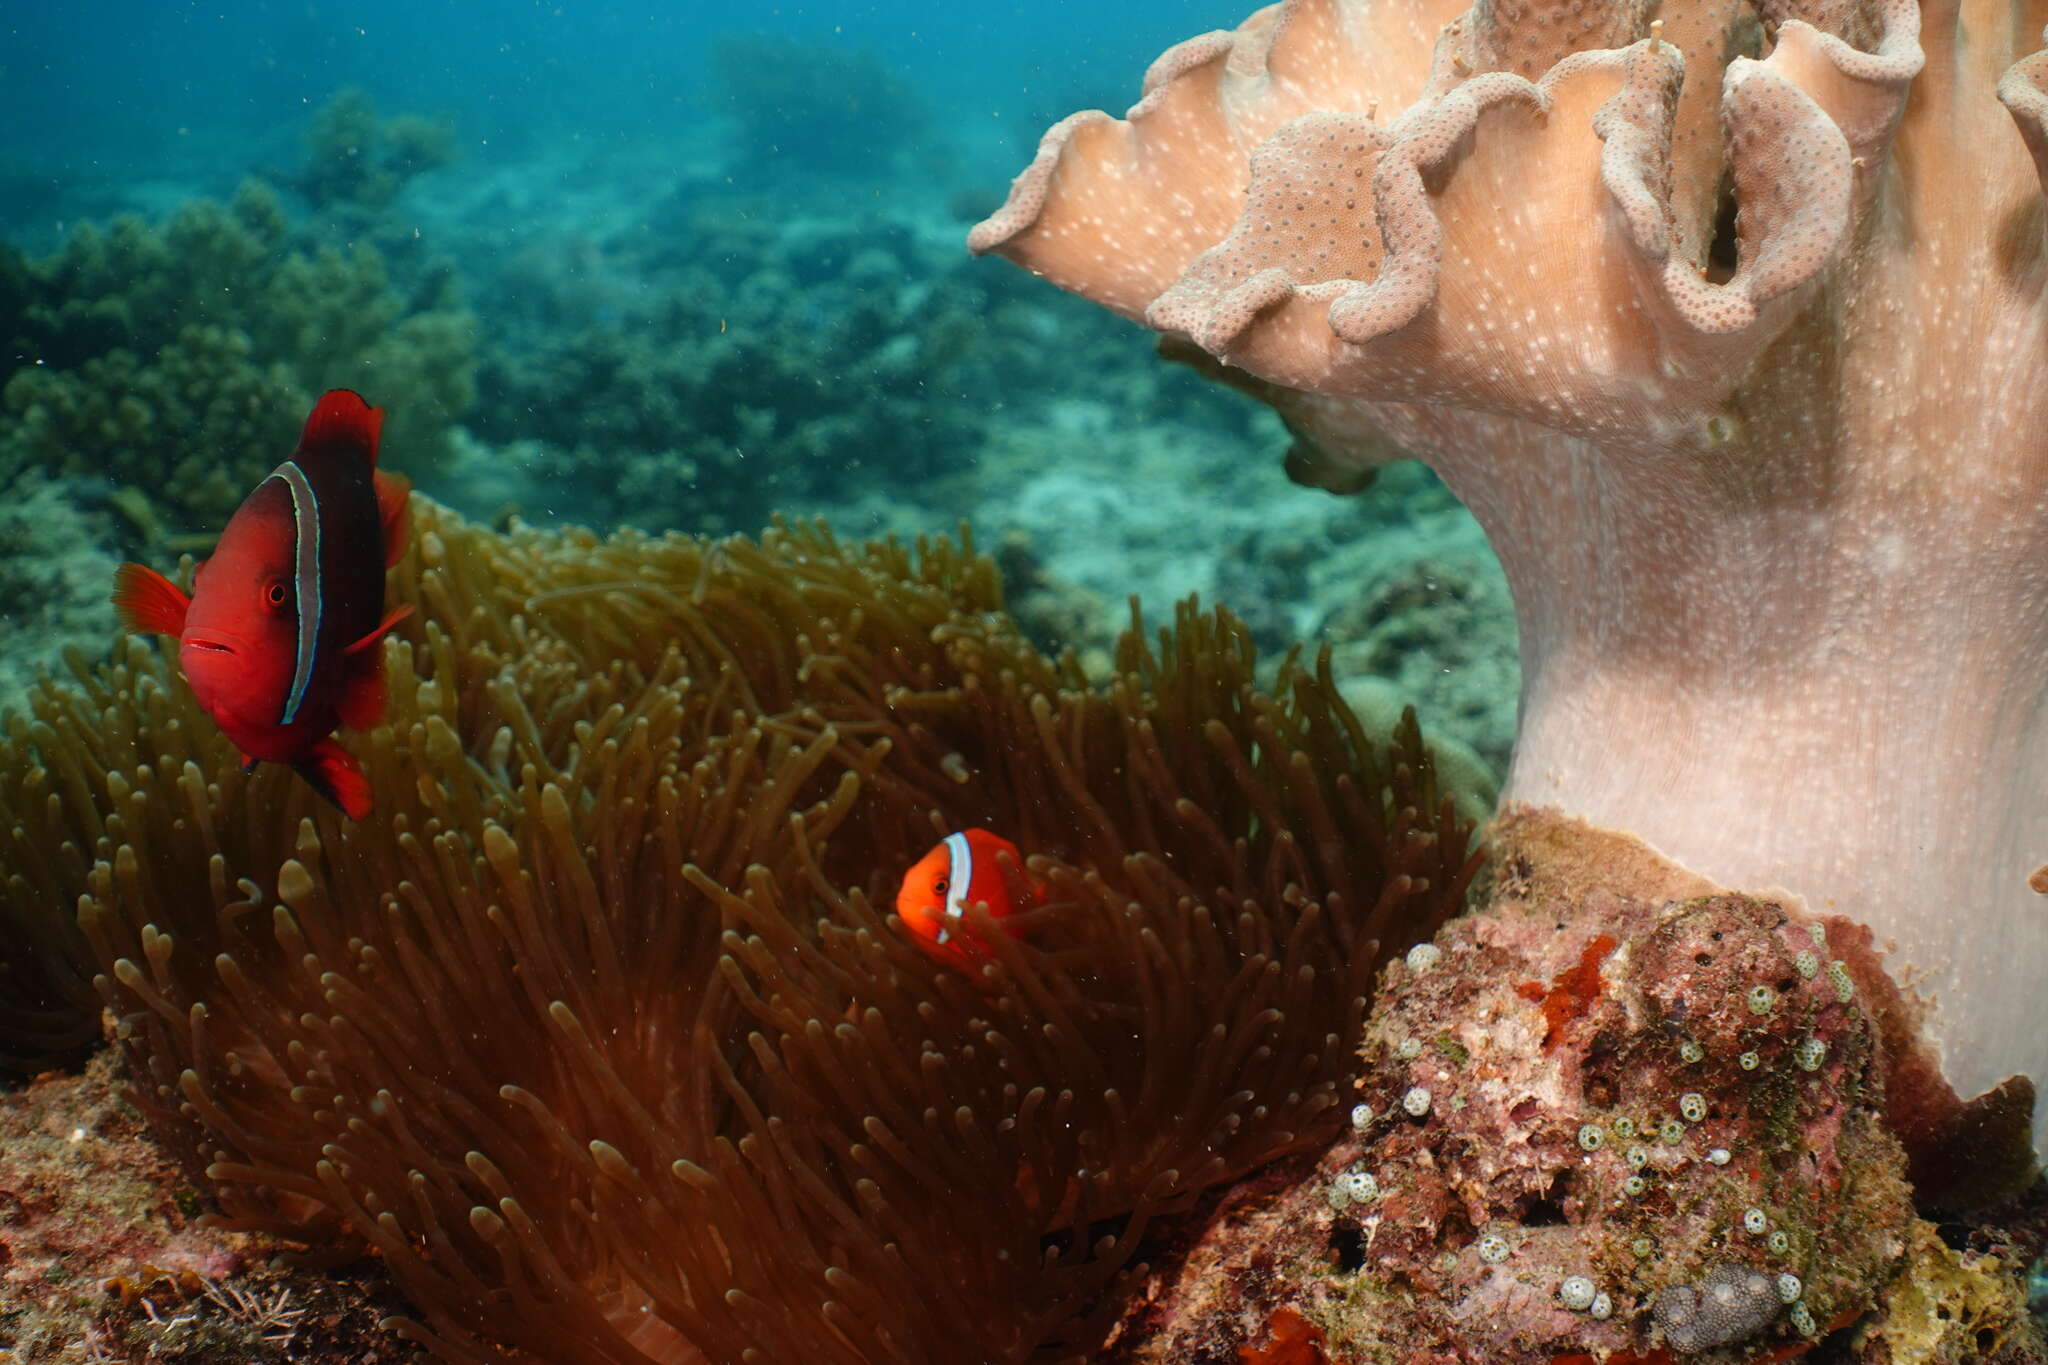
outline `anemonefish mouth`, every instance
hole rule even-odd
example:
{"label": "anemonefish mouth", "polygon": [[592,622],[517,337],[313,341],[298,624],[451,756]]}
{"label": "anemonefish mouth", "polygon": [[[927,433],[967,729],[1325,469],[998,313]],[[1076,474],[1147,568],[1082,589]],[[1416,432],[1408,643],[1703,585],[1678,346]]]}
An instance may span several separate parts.
{"label": "anemonefish mouth", "polygon": [[237,653],[237,642],[225,636],[208,631],[188,631],[181,642],[182,647],[231,655]]}

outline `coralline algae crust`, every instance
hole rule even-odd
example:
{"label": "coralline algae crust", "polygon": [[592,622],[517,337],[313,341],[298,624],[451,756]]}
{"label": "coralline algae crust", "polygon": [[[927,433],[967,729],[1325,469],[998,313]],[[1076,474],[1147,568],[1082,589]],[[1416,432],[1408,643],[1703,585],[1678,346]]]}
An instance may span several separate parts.
{"label": "coralline algae crust", "polygon": [[[1883,1076],[1877,1031],[1855,992],[1839,992],[1823,934],[1779,903],[1736,894],[1569,894],[1518,882],[1508,857],[1492,904],[1441,931],[1426,971],[1397,959],[1385,970],[1366,1041],[1359,1099],[1383,1118],[1328,1149],[1301,1188],[1274,1187],[1204,1239],[1203,1310],[1162,1274],[1148,1303],[1156,1330],[1143,1348],[1127,1338],[1105,1360],[1235,1361],[1235,1346],[1259,1347],[1259,1325],[1282,1305],[1316,1326],[1328,1361],[1483,1359],[1494,1365],[1546,1365],[1562,1355],[1796,1348],[1802,1323],[1832,1324],[1868,1311],[1902,1264],[1914,1218],[1900,1149],[1881,1123]],[[1330,1182],[1360,1165],[1376,1173],[1377,1199],[1332,1208]],[[1424,1111],[1402,1102],[1419,1089],[1432,1097]],[[1822,964],[1811,976],[1798,967],[1803,953]]]}

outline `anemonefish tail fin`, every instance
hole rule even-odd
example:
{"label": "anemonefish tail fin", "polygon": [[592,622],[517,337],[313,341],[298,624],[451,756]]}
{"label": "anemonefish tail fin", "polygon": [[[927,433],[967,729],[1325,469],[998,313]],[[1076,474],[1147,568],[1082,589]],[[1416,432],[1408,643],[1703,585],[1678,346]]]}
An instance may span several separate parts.
{"label": "anemonefish tail fin", "polygon": [[351,730],[366,731],[382,723],[387,709],[388,691],[383,669],[381,642],[386,634],[412,611],[411,605],[401,605],[390,612],[375,630],[347,647],[345,654],[349,671],[338,702],[340,724]]}
{"label": "anemonefish tail fin", "polygon": [[371,788],[356,759],[330,737],[322,740],[304,757],[293,764],[294,769],[320,795],[341,810],[352,820],[362,820],[372,809]]}
{"label": "anemonefish tail fin", "polygon": [[402,475],[379,470],[373,476],[381,523],[386,567],[394,566],[403,555],[407,544],[408,519],[407,514],[411,488],[410,481]]}
{"label": "anemonefish tail fin", "polygon": [[383,409],[371,407],[361,396],[350,390],[334,389],[322,395],[305,423],[299,447],[303,451],[325,446],[341,446],[360,449],[366,454],[371,464],[375,464],[384,414]]}
{"label": "anemonefish tail fin", "polygon": [[190,597],[159,572],[129,561],[117,567],[111,599],[121,623],[128,630],[140,633],[154,633],[179,637],[183,634]]}

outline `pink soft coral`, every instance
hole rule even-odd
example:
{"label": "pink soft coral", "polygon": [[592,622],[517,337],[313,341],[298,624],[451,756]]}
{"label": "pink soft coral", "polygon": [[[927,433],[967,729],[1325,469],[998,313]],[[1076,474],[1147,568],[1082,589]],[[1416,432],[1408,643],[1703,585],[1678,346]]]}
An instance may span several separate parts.
{"label": "pink soft coral", "polygon": [[[1800,895],[1816,910],[1855,916],[1897,944],[1889,962],[1938,1004],[1932,1023],[1948,1079],[1966,1096],[2014,1077],[2048,1078],[2048,905],[2026,885],[2048,855],[2048,352],[2044,352],[2044,223],[2034,160],[2048,147],[2048,52],[2030,55],[2044,14],[1976,0],[1291,0],[1169,50],[1126,119],[1075,114],[1047,135],[1004,207],[970,239],[1213,357],[1211,368],[1268,398],[1300,436],[1296,472],[1335,484],[1362,465],[1413,453],[1430,463],[1469,505],[1491,537],[1515,589],[1523,650],[1522,733],[1506,796],[1635,833],[1725,886]],[[2032,1093],[2025,1079],[2000,1096],[2008,1120],[2024,1116]]]}

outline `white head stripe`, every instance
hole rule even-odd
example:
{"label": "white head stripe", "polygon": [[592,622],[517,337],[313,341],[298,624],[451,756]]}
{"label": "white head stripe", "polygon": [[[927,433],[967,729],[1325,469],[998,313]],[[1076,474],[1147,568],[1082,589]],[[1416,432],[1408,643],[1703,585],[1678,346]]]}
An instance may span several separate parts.
{"label": "white head stripe", "polygon": [[287,460],[270,475],[283,481],[291,495],[295,528],[294,594],[298,619],[295,666],[292,682],[278,724],[291,725],[306,695],[313,671],[321,621],[320,534],[317,498],[308,478],[294,461]]}
{"label": "white head stripe", "polygon": [[949,884],[946,901],[945,914],[954,917],[962,916],[967,903],[966,897],[973,878],[973,861],[971,851],[964,833],[955,833],[947,836],[944,842],[949,858]]}

